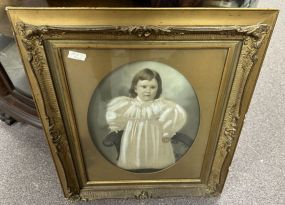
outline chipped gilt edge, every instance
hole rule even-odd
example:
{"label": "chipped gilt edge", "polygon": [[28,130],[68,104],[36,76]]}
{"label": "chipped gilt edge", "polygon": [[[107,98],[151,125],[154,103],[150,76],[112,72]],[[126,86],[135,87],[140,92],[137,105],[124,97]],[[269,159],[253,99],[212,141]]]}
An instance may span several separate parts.
{"label": "chipped gilt edge", "polygon": [[[49,133],[65,174],[66,184],[67,182],[68,197],[72,200],[81,200],[80,192],[66,136],[63,126],[61,117],[47,62],[43,46],[43,41],[45,38],[54,39],[62,37],[65,33],[72,32],[81,32],[107,34],[116,36],[121,35],[128,35],[146,39],[150,37],[163,36],[179,36],[189,34],[196,34],[221,35],[222,39],[230,39],[238,34],[243,40],[242,52],[239,61],[227,107],[215,155],[213,164],[208,183],[208,187],[205,194],[217,194],[217,185],[219,184],[221,171],[224,162],[232,147],[233,143],[237,136],[237,131],[239,122],[242,97],[248,76],[252,68],[257,61],[257,52],[270,29],[270,26],[266,24],[261,24],[249,26],[229,26],[197,27],[159,26],[101,26],[85,28],[73,28],[45,26],[34,26],[20,22],[15,26],[27,51],[29,60],[41,91],[43,101],[45,105],[45,111],[44,115],[49,125]],[[135,195],[134,198],[141,199],[147,198],[152,194],[143,192],[139,195]]]}

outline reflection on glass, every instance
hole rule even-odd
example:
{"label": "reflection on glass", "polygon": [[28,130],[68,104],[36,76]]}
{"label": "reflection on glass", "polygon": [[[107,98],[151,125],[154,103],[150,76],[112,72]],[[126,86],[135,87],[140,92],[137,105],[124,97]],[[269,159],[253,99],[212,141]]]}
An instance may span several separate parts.
{"label": "reflection on glass", "polygon": [[258,0],[206,0],[203,2],[203,6],[220,7],[256,7],[257,5]]}
{"label": "reflection on glass", "polygon": [[1,34],[0,35],[0,61],[5,70],[16,89],[20,90],[22,93],[26,95],[31,97],[31,93],[29,85],[23,66],[19,53],[17,46],[13,38],[5,36]]}
{"label": "reflection on glass", "polygon": [[257,1],[259,0],[151,0],[151,5],[155,7],[256,7],[257,5]]}

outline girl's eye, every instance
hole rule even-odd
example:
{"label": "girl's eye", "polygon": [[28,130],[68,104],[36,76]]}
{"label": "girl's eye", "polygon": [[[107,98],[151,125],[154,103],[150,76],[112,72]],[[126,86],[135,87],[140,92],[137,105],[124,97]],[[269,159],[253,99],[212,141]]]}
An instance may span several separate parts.
{"label": "girl's eye", "polygon": [[146,88],[146,86],[141,86],[144,88]]}
{"label": "girl's eye", "polygon": [[151,89],[155,89],[157,87],[153,86],[152,85]]}

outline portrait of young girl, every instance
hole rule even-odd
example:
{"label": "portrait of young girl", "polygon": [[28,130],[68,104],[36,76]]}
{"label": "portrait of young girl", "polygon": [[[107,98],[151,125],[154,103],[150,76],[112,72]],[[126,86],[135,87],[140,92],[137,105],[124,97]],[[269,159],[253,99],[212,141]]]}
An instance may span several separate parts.
{"label": "portrait of young girl", "polygon": [[175,163],[175,157],[171,140],[179,130],[181,130],[187,121],[187,114],[183,107],[173,101],[166,99],[162,96],[162,80],[159,73],[157,71],[147,68],[143,68],[134,75],[131,84],[130,82],[129,96],[121,96],[115,97],[108,102],[106,108],[106,120],[110,133],[121,133],[119,153],[117,161],[117,165],[122,168],[128,170],[151,169],[157,170],[165,168]]}
{"label": "portrait of young girl", "polygon": [[186,153],[191,154],[191,148],[196,138],[199,129],[200,117],[200,111],[198,98],[191,83],[191,78],[183,72],[190,70],[182,66],[181,68],[175,68],[168,64],[156,61],[142,60],[144,61],[133,61],[125,63],[113,65],[103,78],[98,80],[98,84],[90,97],[87,122],[88,122],[88,129],[94,148],[98,150],[101,155],[91,156],[105,159],[108,166],[115,166],[124,170],[139,173],[149,173],[171,168],[179,160],[187,156]]}

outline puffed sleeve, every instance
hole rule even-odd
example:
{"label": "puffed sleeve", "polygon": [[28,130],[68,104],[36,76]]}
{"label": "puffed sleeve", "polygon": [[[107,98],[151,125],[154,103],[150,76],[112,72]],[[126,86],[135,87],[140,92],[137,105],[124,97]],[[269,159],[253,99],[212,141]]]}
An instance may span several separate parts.
{"label": "puffed sleeve", "polygon": [[107,104],[106,119],[107,122],[111,131],[116,131],[116,132],[124,129],[126,125],[127,121],[124,116],[125,111],[127,110],[130,105],[130,98],[128,97],[117,97],[113,99]]}
{"label": "puffed sleeve", "polygon": [[163,135],[165,136],[172,137],[177,132],[181,129],[182,129],[185,124],[187,119],[187,115],[185,110],[179,105],[173,102],[169,101],[164,101],[162,106],[163,108],[159,118],[159,120],[162,124],[163,129],[164,133]]}

